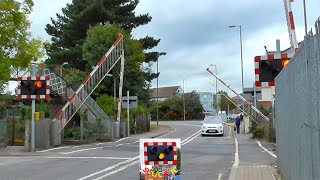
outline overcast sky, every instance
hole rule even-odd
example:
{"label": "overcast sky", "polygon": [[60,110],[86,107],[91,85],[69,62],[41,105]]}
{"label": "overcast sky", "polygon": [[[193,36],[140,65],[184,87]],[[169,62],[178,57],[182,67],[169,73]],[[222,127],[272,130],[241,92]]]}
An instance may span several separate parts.
{"label": "overcast sky", "polygon": [[[153,17],[152,21],[147,25],[136,28],[133,33],[136,38],[144,37],[148,35],[162,39],[156,50],[167,52],[167,56],[162,56],[159,61],[159,69],[161,73],[159,80],[159,87],[165,86],[182,85],[185,79],[185,87],[186,91],[211,91],[215,88],[209,83],[214,80],[206,70],[211,64],[217,64],[218,75],[228,84],[239,92],[241,91],[240,41],[239,40],[239,28],[228,28],[229,25],[242,25],[243,39],[244,81],[246,87],[251,87],[254,80],[254,56],[265,54],[264,45],[270,51],[275,49],[276,38],[281,40],[281,50],[286,49],[289,45],[289,39],[284,10],[283,1],[279,0],[258,1],[256,0],[231,0],[227,1],[213,0],[141,0],[136,10],[137,14],[148,13]],[[52,1],[34,0],[35,5],[33,13],[31,15],[32,26],[31,30],[34,36],[39,37],[44,40],[50,40],[44,29],[46,24],[50,22],[50,17],[55,17],[55,13],[61,13],[61,9],[66,3],[70,3],[72,0],[58,0]],[[297,0],[293,5],[293,10],[297,31],[297,35],[298,41],[303,40],[304,33],[302,0]],[[307,1],[308,21],[308,29],[310,29],[319,15],[320,2],[315,0]],[[157,71],[154,65],[153,70]],[[156,80],[152,84],[155,86]]]}

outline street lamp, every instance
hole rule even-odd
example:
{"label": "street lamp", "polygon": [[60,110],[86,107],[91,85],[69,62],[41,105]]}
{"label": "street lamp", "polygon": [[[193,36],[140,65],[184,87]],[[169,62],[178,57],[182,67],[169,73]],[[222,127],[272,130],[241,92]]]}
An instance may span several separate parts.
{"label": "street lamp", "polygon": [[186,115],[185,102],[185,85],[184,87],[185,83],[184,84],[185,80],[183,80],[183,113],[184,111],[183,118],[184,122],[186,120],[186,116],[184,115]]}
{"label": "street lamp", "polygon": [[60,75],[61,79],[63,75],[63,71],[62,70],[64,65],[68,65],[68,62],[64,62],[61,66],[60,73]]}
{"label": "street lamp", "polygon": [[234,28],[239,27],[240,31],[240,45],[241,59],[241,67],[242,81],[242,92],[244,92],[244,84],[243,69],[243,59],[242,44],[242,29],[241,25],[230,25],[229,28]]}
{"label": "street lamp", "polygon": [[[215,93],[216,97],[215,102],[216,100],[216,112],[218,115],[218,103],[217,90],[217,77],[216,80],[216,92]],[[209,66],[215,66],[215,73],[217,76],[217,68],[216,64],[212,64]]]}
{"label": "street lamp", "polygon": [[159,106],[158,108],[159,104],[159,96],[158,98],[159,94],[158,90],[159,86],[158,88],[159,82],[159,66],[158,68],[159,64],[158,62],[159,60],[158,58],[157,60],[157,91],[156,89],[157,93],[156,91],[157,95],[157,107],[156,105],[157,109],[157,125],[158,127],[159,115]]}

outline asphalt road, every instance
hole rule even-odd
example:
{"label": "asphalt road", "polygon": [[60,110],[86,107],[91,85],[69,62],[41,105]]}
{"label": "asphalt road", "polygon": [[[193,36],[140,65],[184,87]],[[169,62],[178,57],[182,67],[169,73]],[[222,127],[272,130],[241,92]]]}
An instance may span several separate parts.
{"label": "asphalt road", "polygon": [[[113,143],[102,143],[78,146],[64,147],[48,151],[38,152],[33,156],[22,156],[0,157],[0,179],[30,179],[34,180],[51,179],[68,179],[81,180],[88,179],[135,180],[139,178],[139,137],[129,138]],[[175,129],[168,134],[161,137],[166,138],[181,138],[182,143],[181,152],[182,161],[181,166],[182,180],[206,180],[219,179],[221,180],[228,179],[234,159],[235,147],[233,136],[229,127],[225,127],[225,135],[222,137],[201,137],[199,131],[201,126],[200,122],[187,121],[183,122],[160,122],[160,124],[169,125]]]}

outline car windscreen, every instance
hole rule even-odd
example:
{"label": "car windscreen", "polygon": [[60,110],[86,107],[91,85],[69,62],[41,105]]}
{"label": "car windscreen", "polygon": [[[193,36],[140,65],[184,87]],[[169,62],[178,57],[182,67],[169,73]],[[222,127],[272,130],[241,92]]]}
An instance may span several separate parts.
{"label": "car windscreen", "polygon": [[217,118],[206,118],[204,121],[204,123],[218,124],[222,122],[221,119]]}

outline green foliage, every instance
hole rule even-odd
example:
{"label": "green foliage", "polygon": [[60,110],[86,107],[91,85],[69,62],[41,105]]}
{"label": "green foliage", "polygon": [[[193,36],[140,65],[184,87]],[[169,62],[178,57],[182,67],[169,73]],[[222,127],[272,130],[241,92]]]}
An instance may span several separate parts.
{"label": "green foliage", "polygon": [[103,95],[99,97],[96,100],[97,103],[100,107],[110,118],[115,119],[116,117],[116,111],[115,107],[118,107],[116,106],[115,106],[114,102],[114,98],[107,95]]}
{"label": "green foliage", "polygon": [[253,138],[257,138],[260,139],[265,138],[267,137],[268,127],[266,124],[262,124],[257,126],[255,127],[257,128],[252,129]]}
{"label": "green foliage", "polygon": [[[46,48],[50,58],[48,59],[47,63],[52,67],[56,64],[61,64],[67,60],[71,66],[81,70],[85,70],[88,68],[87,64],[82,57],[82,45],[86,37],[86,33],[90,26],[94,26],[98,24],[106,25],[110,22],[118,25],[126,31],[131,32],[133,28],[146,24],[151,21],[151,17],[147,14],[137,15],[134,11],[139,2],[135,0],[123,0],[119,1],[101,0],[85,1],[75,0],[62,9],[63,14],[57,14],[57,19],[51,19],[52,23],[47,25],[46,30],[49,35],[52,36],[52,44]],[[149,48],[156,46],[159,42],[149,37],[146,45]]]}
{"label": "green foliage", "polygon": [[67,83],[71,85],[81,83],[84,81],[87,76],[87,73],[74,68],[71,68],[67,70],[67,75],[65,75],[64,79],[65,79]]}
{"label": "green foliage", "polygon": [[[124,76],[124,80],[123,91],[125,92],[129,90],[131,95],[132,94],[139,96],[139,101],[145,102],[149,100],[149,94],[147,90],[148,86],[149,85],[145,83],[148,81],[147,76],[148,73],[142,69],[142,64],[146,58],[143,52],[142,44],[138,40],[134,40],[129,33],[120,28],[113,24],[108,25],[98,25],[89,28],[86,39],[83,45],[83,56],[86,62],[87,60],[90,66],[95,66],[99,61],[102,57],[106,50],[106,47],[111,47],[120,34],[124,35],[125,58],[126,58],[125,66],[125,70],[124,74],[128,76]],[[102,84],[102,86],[98,87],[95,91],[96,94],[105,94],[112,95],[113,93],[113,84],[113,78],[106,78]],[[119,77],[120,67],[120,62],[114,68],[112,72],[113,77]]]}
{"label": "green foliage", "polygon": [[80,132],[80,127],[72,127],[74,128],[65,129],[64,132],[64,138],[66,139],[79,140],[80,138],[81,133]]}
{"label": "green foliage", "polygon": [[49,118],[50,116],[50,103],[44,102],[40,102],[42,103],[38,103],[36,106],[36,111],[39,112],[44,112],[45,114],[45,118]]}
{"label": "green foliage", "polygon": [[180,171],[176,174],[180,175],[181,173],[181,150],[179,147],[177,150],[177,157],[178,161],[177,164],[176,169]]}
{"label": "green foliage", "polygon": [[261,112],[262,113],[266,116],[269,116],[271,114],[272,110],[272,108],[267,108],[261,105],[259,105],[258,108]]}
{"label": "green foliage", "polygon": [[22,120],[27,121],[31,121],[31,111],[32,113],[31,108],[32,107],[26,106],[20,109],[20,115],[22,119]]}
{"label": "green foliage", "polygon": [[[229,106],[229,110],[231,110],[237,107],[231,102],[230,101],[229,99],[231,99],[228,94],[227,92],[221,91],[218,93],[222,95],[219,96],[221,97],[220,102],[220,110],[222,111],[226,111],[227,113],[228,108],[228,104]],[[226,98],[227,97],[229,98]]]}
{"label": "green foliage", "polygon": [[[129,74],[129,76],[125,76],[124,83],[124,92],[129,90],[131,94],[137,95],[140,101],[149,102],[149,90],[151,81],[159,75],[151,71],[151,62],[156,62],[161,56],[166,54],[162,52],[154,52],[148,51],[157,46],[160,40],[148,36],[135,41],[130,35],[133,29],[141,25],[147,24],[151,21],[151,17],[147,14],[137,15],[135,9],[139,2],[138,0],[123,0],[119,1],[101,0],[84,1],[78,0],[74,0],[62,9],[63,14],[57,14],[56,19],[51,18],[51,24],[47,24],[46,31],[51,37],[52,44],[45,42],[45,48],[49,58],[45,61],[50,68],[60,65],[64,62],[68,62],[71,67],[87,72],[91,71],[91,67],[97,63],[116,39],[120,31],[125,36],[126,62],[125,74]],[[106,94],[110,96],[113,94],[113,79],[107,77],[93,93],[93,98],[98,97],[102,94]],[[115,78],[119,77],[119,65],[111,72]],[[150,67],[141,68],[142,62],[148,63]],[[87,32],[90,27],[89,34],[90,37],[87,38]],[[96,32],[102,32],[103,35],[100,35]],[[86,41],[87,47],[83,46]],[[97,25],[101,27],[94,27]]]}
{"label": "green foliage", "polygon": [[0,88],[6,82],[10,79],[11,68],[27,68],[31,61],[35,61],[43,55],[40,49],[41,45],[41,41],[31,38],[31,33],[28,31],[30,27],[30,22],[28,19],[28,15],[31,13],[33,5],[33,1],[31,0],[18,1],[14,0],[1,0],[0,3],[0,41],[0,81]]}
{"label": "green foliage", "polygon": [[[163,120],[180,120],[182,119],[184,114],[183,105],[183,95],[182,95],[177,94],[170,97],[164,101],[163,102],[159,102],[159,118]],[[185,101],[186,119],[199,119],[201,116],[202,111],[203,113],[203,108],[198,94],[194,91],[193,92],[187,93],[184,95]],[[152,108],[151,109],[152,119],[156,119],[156,102],[153,102]]]}

